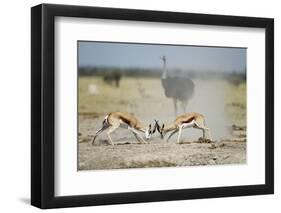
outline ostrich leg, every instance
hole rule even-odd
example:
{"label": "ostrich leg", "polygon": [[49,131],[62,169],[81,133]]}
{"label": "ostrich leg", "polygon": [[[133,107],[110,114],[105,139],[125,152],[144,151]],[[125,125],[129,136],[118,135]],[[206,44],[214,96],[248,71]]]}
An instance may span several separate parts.
{"label": "ostrich leg", "polygon": [[187,102],[188,101],[182,101],[181,104],[183,112],[184,114],[186,112]]}
{"label": "ostrich leg", "polygon": [[177,117],[177,99],[173,98],[174,108],[175,117]]}

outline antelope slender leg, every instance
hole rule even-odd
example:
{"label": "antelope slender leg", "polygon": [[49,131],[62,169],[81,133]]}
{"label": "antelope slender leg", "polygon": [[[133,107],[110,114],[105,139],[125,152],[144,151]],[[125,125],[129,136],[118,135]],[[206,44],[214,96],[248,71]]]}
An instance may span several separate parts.
{"label": "antelope slender leg", "polygon": [[211,133],[210,134],[210,129],[207,127],[203,125],[201,125],[196,122],[195,123],[195,127],[201,129],[202,129],[203,133],[203,138],[205,138],[205,132],[207,131],[208,132],[208,136],[210,140],[212,140]]}
{"label": "antelope slender leg", "polygon": [[141,140],[143,144],[147,144],[148,142],[144,140],[142,136],[137,133],[137,135]]}
{"label": "antelope slender leg", "polygon": [[144,140],[142,136],[138,133],[137,132],[137,136],[141,139],[142,143],[147,144],[148,144],[148,142]]}
{"label": "antelope slender leg", "polygon": [[119,126],[115,127],[117,126],[111,126],[108,131],[107,134],[108,137],[111,145],[114,145],[113,141],[110,135],[110,133],[111,133],[117,129],[118,127]]}
{"label": "antelope slender leg", "polygon": [[148,142],[144,140],[142,136],[134,129],[132,128],[127,128],[137,135],[138,138],[141,139],[142,143],[147,144]]}
{"label": "antelope slender leg", "polygon": [[174,134],[178,132],[178,129],[175,130],[168,136],[167,141],[168,143],[168,141]]}
{"label": "antelope slender leg", "polygon": [[210,134],[210,129],[207,127],[205,127],[201,130],[203,130],[203,136],[205,139],[205,134],[206,130],[208,134],[208,138],[212,141],[211,132]]}
{"label": "antelope slender leg", "polygon": [[114,146],[114,144],[111,138],[110,133],[107,133],[110,143],[110,144]]}
{"label": "antelope slender leg", "polygon": [[92,145],[94,145],[96,137],[109,127],[110,126],[102,126],[95,134],[95,135],[92,141]]}
{"label": "antelope slender leg", "polygon": [[209,127],[207,130],[209,139],[212,141],[211,133]]}
{"label": "antelope slender leg", "polygon": [[132,132],[139,143],[143,143],[142,142],[139,138],[137,134],[134,132]]}
{"label": "antelope slender leg", "polygon": [[203,135],[204,140],[205,138],[205,129],[202,129]]}
{"label": "antelope slender leg", "polygon": [[180,141],[180,139],[182,131],[182,126],[180,126],[179,129],[178,138],[177,139],[177,143],[181,142]]}

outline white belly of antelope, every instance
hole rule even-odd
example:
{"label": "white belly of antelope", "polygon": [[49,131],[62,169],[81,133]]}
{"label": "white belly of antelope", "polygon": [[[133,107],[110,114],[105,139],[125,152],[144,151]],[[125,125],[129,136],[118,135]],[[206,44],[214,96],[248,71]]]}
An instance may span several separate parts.
{"label": "white belly of antelope", "polygon": [[188,123],[184,123],[182,124],[182,128],[187,128],[194,127],[195,123],[195,122],[193,119],[192,121]]}

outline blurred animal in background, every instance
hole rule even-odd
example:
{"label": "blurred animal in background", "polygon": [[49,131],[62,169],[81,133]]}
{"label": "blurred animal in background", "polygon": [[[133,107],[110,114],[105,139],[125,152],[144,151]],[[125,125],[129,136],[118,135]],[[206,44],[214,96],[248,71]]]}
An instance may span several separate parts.
{"label": "blurred animal in background", "polygon": [[194,92],[194,86],[195,86],[192,80],[186,77],[180,76],[170,76],[167,70],[166,60],[167,62],[166,56],[162,56],[161,59],[163,62],[163,71],[161,79],[161,82],[164,89],[165,95],[168,98],[173,98],[175,116],[177,116],[178,112],[178,108],[177,103],[180,101],[183,112],[187,111],[186,110],[186,107]]}
{"label": "blurred animal in background", "polygon": [[103,78],[104,82],[106,82],[106,83],[114,86],[118,88],[120,86],[120,82],[122,75],[122,73],[120,71],[116,70],[112,71],[111,71],[105,74]]}
{"label": "blurred animal in background", "polygon": [[97,85],[93,84],[89,84],[88,87],[88,94],[91,95],[98,95],[99,93],[99,91]]}
{"label": "blurred animal in background", "polygon": [[239,72],[233,71],[225,77],[227,81],[231,84],[235,86],[239,86],[241,83],[245,83],[246,81],[246,68],[242,71],[244,72]]}

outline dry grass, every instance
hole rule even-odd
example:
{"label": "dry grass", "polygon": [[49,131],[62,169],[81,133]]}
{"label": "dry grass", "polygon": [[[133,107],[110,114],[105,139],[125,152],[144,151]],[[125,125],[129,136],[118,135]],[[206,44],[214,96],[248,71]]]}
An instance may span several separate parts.
{"label": "dry grass", "polygon": [[226,91],[225,103],[226,111],[235,124],[240,125],[246,125],[246,113],[247,107],[246,102],[247,104],[246,95],[246,83],[243,83],[237,86],[231,85],[229,84]]}
{"label": "dry grass", "polygon": [[[83,77],[79,79],[79,113],[92,112],[99,114],[105,114],[111,111],[126,111],[131,113],[135,113],[139,112],[143,113],[143,109],[147,109],[153,107],[157,112],[157,108],[162,106],[156,104],[160,102],[163,103],[163,98],[164,93],[161,87],[161,83],[159,79],[149,78],[122,78],[119,88],[106,84],[105,84],[101,78],[93,77],[89,78]],[[88,85],[93,84],[97,85],[98,89],[100,93],[97,95],[90,95],[87,91]],[[169,103],[169,100],[164,100],[168,103]]]}

